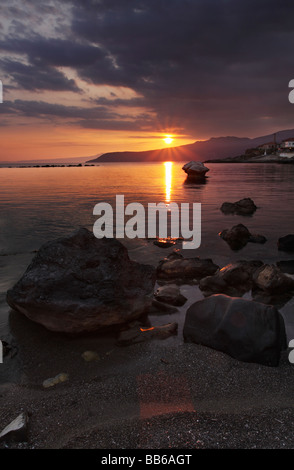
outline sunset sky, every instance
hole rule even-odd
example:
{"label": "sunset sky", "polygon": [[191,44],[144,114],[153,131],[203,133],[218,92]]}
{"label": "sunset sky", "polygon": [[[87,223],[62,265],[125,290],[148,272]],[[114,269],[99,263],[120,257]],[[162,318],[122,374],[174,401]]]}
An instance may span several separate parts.
{"label": "sunset sky", "polygon": [[[0,78],[3,84],[3,101],[0,105],[1,119],[1,140],[0,161],[92,156],[106,152],[124,150],[144,150],[188,143],[219,136],[255,137],[284,129],[294,128],[294,105],[288,102],[289,81],[294,78],[293,46],[294,42],[294,0],[33,0],[0,0]],[[168,134],[174,137],[174,141],[163,141]]]}

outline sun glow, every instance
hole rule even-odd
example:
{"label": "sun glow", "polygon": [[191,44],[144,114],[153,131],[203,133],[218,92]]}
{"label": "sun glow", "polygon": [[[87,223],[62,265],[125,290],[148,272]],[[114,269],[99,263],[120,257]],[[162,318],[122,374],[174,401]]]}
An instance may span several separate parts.
{"label": "sun glow", "polygon": [[167,136],[163,139],[165,143],[169,145],[170,144],[172,143],[174,139],[173,139],[171,135],[165,135]]}

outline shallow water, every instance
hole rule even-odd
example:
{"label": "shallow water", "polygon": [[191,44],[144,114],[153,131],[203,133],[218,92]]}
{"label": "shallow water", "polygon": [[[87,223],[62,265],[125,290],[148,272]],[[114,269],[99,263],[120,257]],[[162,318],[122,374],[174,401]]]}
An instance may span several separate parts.
{"label": "shallow water", "polygon": [[[9,309],[5,301],[5,292],[17,281],[28,265],[36,250],[45,242],[67,234],[80,227],[86,227],[91,230],[97,217],[93,215],[93,207],[100,201],[110,202],[114,208],[116,195],[125,195],[125,203],[138,202],[146,207],[149,202],[201,203],[202,215],[201,246],[196,250],[184,250],[184,256],[196,256],[212,258],[215,263],[222,266],[233,260],[244,259],[258,259],[272,264],[279,260],[293,259],[294,255],[279,252],[277,248],[278,238],[294,231],[293,223],[294,207],[294,166],[269,164],[207,164],[210,170],[205,184],[186,184],[186,178],[179,162],[168,165],[161,163],[129,163],[119,164],[105,163],[95,167],[31,168],[0,168],[0,337],[4,338],[9,332]],[[266,236],[268,241],[263,245],[250,243],[239,252],[233,252],[217,233],[238,223],[243,223],[251,232]],[[123,240],[127,247],[132,258],[140,262],[156,264],[172,250],[159,248],[147,239]],[[219,209],[224,201],[234,202],[245,197],[251,197],[259,208],[251,218],[233,215],[225,216]],[[293,306],[292,299],[281,311],[286,319],[288,336],[294,338],[294,330],[291,317]],[[201,292],[195,293],[196,298],[201,298]],[[188,286],[183,286],[182,291],[189,290]]]}

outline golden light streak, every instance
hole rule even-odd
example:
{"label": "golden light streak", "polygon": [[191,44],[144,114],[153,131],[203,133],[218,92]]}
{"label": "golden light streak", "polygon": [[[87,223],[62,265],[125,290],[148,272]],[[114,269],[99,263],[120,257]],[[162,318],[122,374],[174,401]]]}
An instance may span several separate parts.
{"label": "golden light streak", "polygon": [[171,162],[164,162],[165,168],[165,178],[166,196],[166,202],[167,204],[170,203],[171,199],[172,181],[172,167],[173,163]]}

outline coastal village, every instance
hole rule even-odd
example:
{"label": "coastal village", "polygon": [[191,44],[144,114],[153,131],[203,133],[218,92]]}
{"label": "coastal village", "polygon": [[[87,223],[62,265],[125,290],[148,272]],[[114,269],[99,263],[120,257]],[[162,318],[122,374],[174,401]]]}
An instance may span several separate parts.
{"label": "coastal village", "polygon": [[272,141],[264,143],[255,148],[250,148],[246,150],[244,154],[234,157],[227,157],[223,159],[213,160],[209,160],[209,162],[226,163],[267,163],[265,162],[274,163],[284,163],[289,164],[294,163],[294,137],[292,137],[282,140],[279,142],[276,137],[275,133]]}

